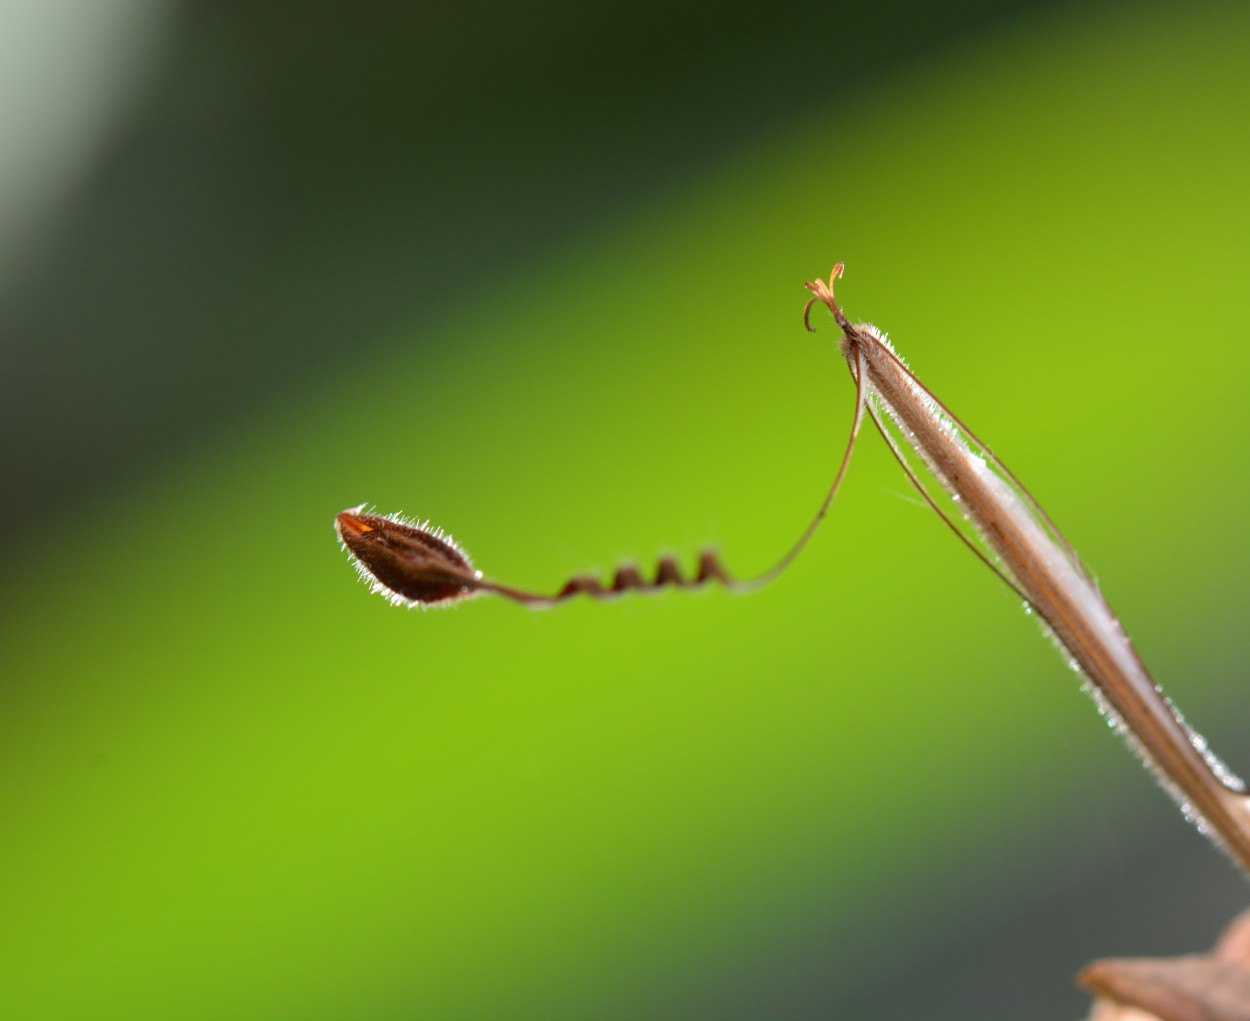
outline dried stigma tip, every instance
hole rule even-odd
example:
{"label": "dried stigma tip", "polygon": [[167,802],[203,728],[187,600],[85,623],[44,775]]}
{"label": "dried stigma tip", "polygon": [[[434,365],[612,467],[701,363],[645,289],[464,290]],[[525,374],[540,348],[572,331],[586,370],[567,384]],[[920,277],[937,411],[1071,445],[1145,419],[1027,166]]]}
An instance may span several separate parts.
{"label": "dried stigma tip", "polygon": [[364,513],[358,507],[338,513],[335,520],[336,532],[343,546],[351,555],[361,577],[368,581],[373,592],[383,594],[395,605],[445,605],[473,595],[481,589],[481,577],[461,550],[438,531],[403,521],[396,517]]}
{"label": "dried stigma tip", "polygon": [[804,285],[813,295],[806,304],[803,311],[803,321],[808,332],[816,332],[810,324],[810,309],[817,301],[827,305],[843,332],[851,330],[851,325],[842,312],[834,297],[834,281],[843,275],[844,263],[838,262],[832,269],[828,284],[819,279],[814,282],[808,282]]}

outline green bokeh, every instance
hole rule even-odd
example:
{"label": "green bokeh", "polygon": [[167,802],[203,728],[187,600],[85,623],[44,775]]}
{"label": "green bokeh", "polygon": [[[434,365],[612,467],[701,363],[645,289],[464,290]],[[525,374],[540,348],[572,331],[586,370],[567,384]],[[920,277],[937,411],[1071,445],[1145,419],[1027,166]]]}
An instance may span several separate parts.
{"label": "green bokeh", "polygon": [[1250,553],[1237,541],[1247,494],[1239,467],[1250,326],[1242,281],[1250,215],[1246,8],[1051,13],[947,52],[882,88],[808,118],[526,271],[500,278],[484,253],[480,299],[421,337],[398,337],[363,354],[350,373],[267,410],[162,476],[9,556],[23,576],[0,594],[3,668],[16,679],[0,712],[4,834],[0,888],[0,1015],[7,1017],[621,1017],[679,1013],[689,992],[764,965],[788,927],[824,917],[828,982],[852,988],[886,980],[941,933],[907,919],[947,889],[1021,889],[1046,857],[1093,836],[1091,799],[1136,796],[1168,827],[1175,814],[1115,745],[1014,601],[915,504],[879,443],[866,434],[844,493],[817,541],[784,580],[755,597],[669,594],[537,614],[487,601],[438,614],[393,611],[356,584],[330,533],[333,513],[362,501],[435,519],[465,544],[488,575],[531,588],[554,588],[572,573],[713,543],[740,574],[762,570],[802,529],[840,457],[853,394],[827,327],[812,339],[799,326],[803,280],[846,260],[840,293],[850,314],[884,327],[921,377],[1010,463],[1085,554],[1158,677],[1200,726],[1235,739],[1245,634],[1238,610]]}

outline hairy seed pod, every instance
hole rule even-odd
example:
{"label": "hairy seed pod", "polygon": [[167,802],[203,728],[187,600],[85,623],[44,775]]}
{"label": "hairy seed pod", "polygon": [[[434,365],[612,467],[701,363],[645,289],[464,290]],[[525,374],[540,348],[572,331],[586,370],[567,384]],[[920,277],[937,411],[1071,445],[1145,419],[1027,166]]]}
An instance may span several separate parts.
{"label": "hairy seed pod", "polygon": [[465,553],[449,538],[437,531],[392,517],[364,513],[360,507],[337,514],[335,528],[341,542],[352,556],[359,572],[375,593],[383,594],[395,605],[429,605],[449,604],[473,595],[482,588],[480,572],[475,571]]}

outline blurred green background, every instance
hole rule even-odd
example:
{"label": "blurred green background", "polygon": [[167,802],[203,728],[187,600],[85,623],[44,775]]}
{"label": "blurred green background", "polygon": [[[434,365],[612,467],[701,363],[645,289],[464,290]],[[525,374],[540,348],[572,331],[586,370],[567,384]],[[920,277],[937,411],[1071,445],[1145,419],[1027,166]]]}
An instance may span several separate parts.
{"label": "blurred green background", "polygon": [[714,544],[737,574],[758,572],[789,546],[819,502],[840,454],[854,394],[829,329],[802,331],[803,281],[847,261],[839,293],[850,315],[884,327],[920,376],[1012,465],[1090,563],[1156,677],[1235,769],[1248,770],[1243,455],[1250,313],[1244,280],[1250,221],[1250,10],[1245,5],[909,3],[810,6],[474,4],[387,11],[327,4],[9,1],[1,10],[0,407],[7,547],[0,587],[0,1016],[30,1018],[1068,1018],[1086,1010],[1070,976],[1093,956],[1199,950],[1247,899],[1246,882],[1195,833],[1116,740],[1016,602],[915,501],[876,435],[865,434],[842,497],[810,549],[781,581],[754,597],[676,593],[534,613],[486,600],[437,614],[393,610],[356,582],[330,530],[334,512],[361,502],[429,518],[453,532],[492,578],[551,589],[571,574]]}

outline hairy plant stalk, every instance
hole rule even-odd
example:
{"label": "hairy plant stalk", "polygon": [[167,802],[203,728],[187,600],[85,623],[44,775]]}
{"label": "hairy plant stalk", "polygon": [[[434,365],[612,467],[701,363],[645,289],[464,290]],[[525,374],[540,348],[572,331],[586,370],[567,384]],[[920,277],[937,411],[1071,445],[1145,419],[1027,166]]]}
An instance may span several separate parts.
{"label": "hairy plant stalk", "polygon": [[[1187,818],[1250,872],[1250,801],[1245,786],[1213,754],[1154,683],[1097,586],[1064,539],[1023,487],[949,411],[917,380],[874,326],[850,323],[833,297],[833,282],[843,269],[838,263],[827,285],[821,280],[807,285],[813,294],[804,316],[817,301],[828,306],[842,332],[840,347],[859,389],[867,392],[870,415],[915,487],[938,514],[1038,615],[1072,667],[1080,671],[1100,708],[1178,803]],[[935,501],[908,460],[900,444],[907,445],[945,489],[990,554],[984,555]]]}

